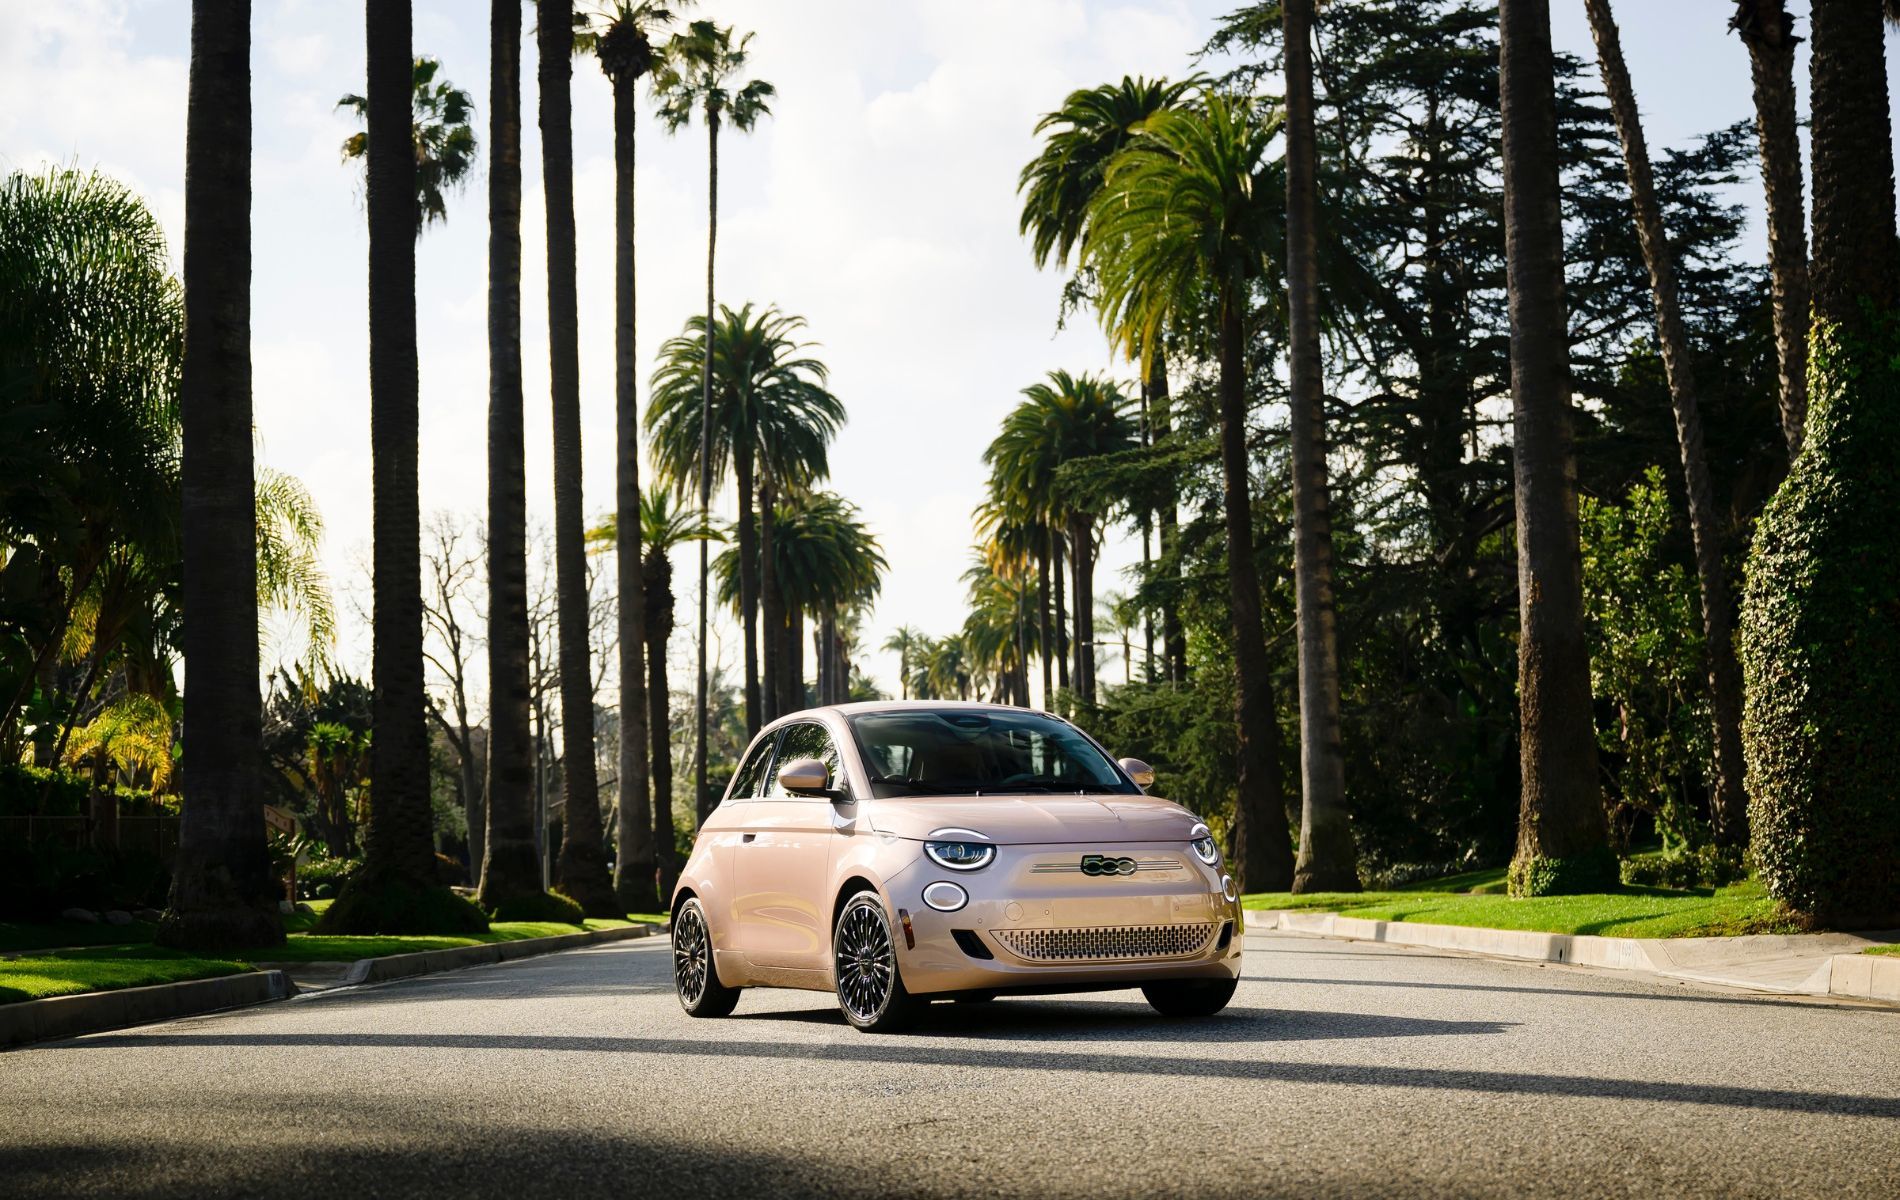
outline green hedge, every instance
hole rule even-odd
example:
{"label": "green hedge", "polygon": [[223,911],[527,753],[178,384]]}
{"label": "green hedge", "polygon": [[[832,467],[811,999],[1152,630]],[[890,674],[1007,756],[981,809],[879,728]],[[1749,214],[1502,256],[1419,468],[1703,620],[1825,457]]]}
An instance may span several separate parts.
{"label": "green hedge", "polygon": [[1809,414],[1804,448],[1757,524],[1739,632],[1746,687],[1744,738],[1754,857],[1769,892],[1812,923],[1837,927],[1889,927],[1900,922],[1900,694],[1900,323],[1887,313],[1869,335],[1818,325],[1811,338]]}
{"label": "green hedge", "polygon": [[1622,862],[1621,879],[1624,885],[1681,889],[1725,887],[1747,877],[1749,869],[1744,855],[1735,849],[1708,845],[1696,849],[1672,853],[1653,852],[1633,855]]}
{"label": "green hedge", "polygon": [[[0,764],[0,816],[78,816],[87,813],[92,786],[89,777],[63,768],[47,769],[25,764]],[[156,798],[147,790],[114,787],[120,799],[122,815],[172,814],[176,809],[166,797]]]}

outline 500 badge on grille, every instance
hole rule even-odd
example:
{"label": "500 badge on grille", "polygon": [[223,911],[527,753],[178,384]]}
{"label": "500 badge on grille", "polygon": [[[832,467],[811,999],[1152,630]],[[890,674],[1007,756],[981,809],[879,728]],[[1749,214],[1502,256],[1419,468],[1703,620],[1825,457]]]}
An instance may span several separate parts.
{"label": "500 badge on grille", "polygon": [[1137,863],[1131,858],[1089,854],[1082,857],[1080,867],[1082,873],[1089,876],[1132,875],[1137,871]]}

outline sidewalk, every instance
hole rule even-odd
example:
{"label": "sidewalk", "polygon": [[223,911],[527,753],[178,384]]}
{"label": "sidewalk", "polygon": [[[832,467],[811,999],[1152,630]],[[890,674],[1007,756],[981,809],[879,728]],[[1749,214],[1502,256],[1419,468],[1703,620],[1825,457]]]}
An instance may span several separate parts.
{"label": "sidewalk", "polygon": [[1628,938],[1559,934],[1365,919],[1312,911],[1245,909],[1245,921],[1251,930],[1267,929],[1306,935],[1457,951],[1513,960],[1572,964],[1653,974],[1666,978],[1724,986],[1768,994],[1850,997],[1900,1005],[1900,957],[1863,955],[1862,949],[1900,939],[1900,931],[1868,937],[1838,933],[1696,938]]}

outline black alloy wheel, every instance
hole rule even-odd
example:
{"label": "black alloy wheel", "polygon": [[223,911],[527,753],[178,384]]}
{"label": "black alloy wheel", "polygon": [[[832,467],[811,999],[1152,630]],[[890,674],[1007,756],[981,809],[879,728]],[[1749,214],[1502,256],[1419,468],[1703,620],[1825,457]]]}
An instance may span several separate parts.
{"label": "black alloy wheel", "polygon": [[866,1032],[895,1032],[911,1025],[924,1004],[905,989],[898,968],[891,922],[877,893],[866,891],[853,896],[840,910],[834,934],[834,977],[839,1005],[849,1024]]}
{"label": "black alloy wheel", "polygon": [[673,922],[672,937],[676,990],[683,1009],[690,1015],[697,1017],[721,1017],[731,1014],[738,1000],[740,989],[725,986],[719,981],[714,961],[711,934],[698,898],[689,898],[681,907]]}

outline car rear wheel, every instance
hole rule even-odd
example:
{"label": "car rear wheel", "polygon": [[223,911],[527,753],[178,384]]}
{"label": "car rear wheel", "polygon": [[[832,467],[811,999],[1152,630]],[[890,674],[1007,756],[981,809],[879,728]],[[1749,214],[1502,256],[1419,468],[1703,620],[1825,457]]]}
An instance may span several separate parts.
{"label": "car rear wheel", "polygon": [[690,1015],[697,1017],[724,1017],[733,1011],[739,998],[739,989],[724,986],[717,976],[709,927],[699,900],[690,897],[681,907],[673,922],[672,935],[676,989],[682,1007]]}
{"label": "car rear wheel", "polygon": [[1237,987],[1237,979],[1220,980],[1174,980],[1143,985],[1142,991],[1149,1004],[1163,1016],[1178,1018],[1207,1017],[1220,1012],[1230,1001]]}
{"label": "car rear wheel", "polygon": [[853,1027],[866,1032],[896,1032],[912,1024],[925,1004],[906,990],[898,970],[890,920],[877,893],[866,891],[853,896],[840,910],[834,933],[834,977],[839,1007]]}

